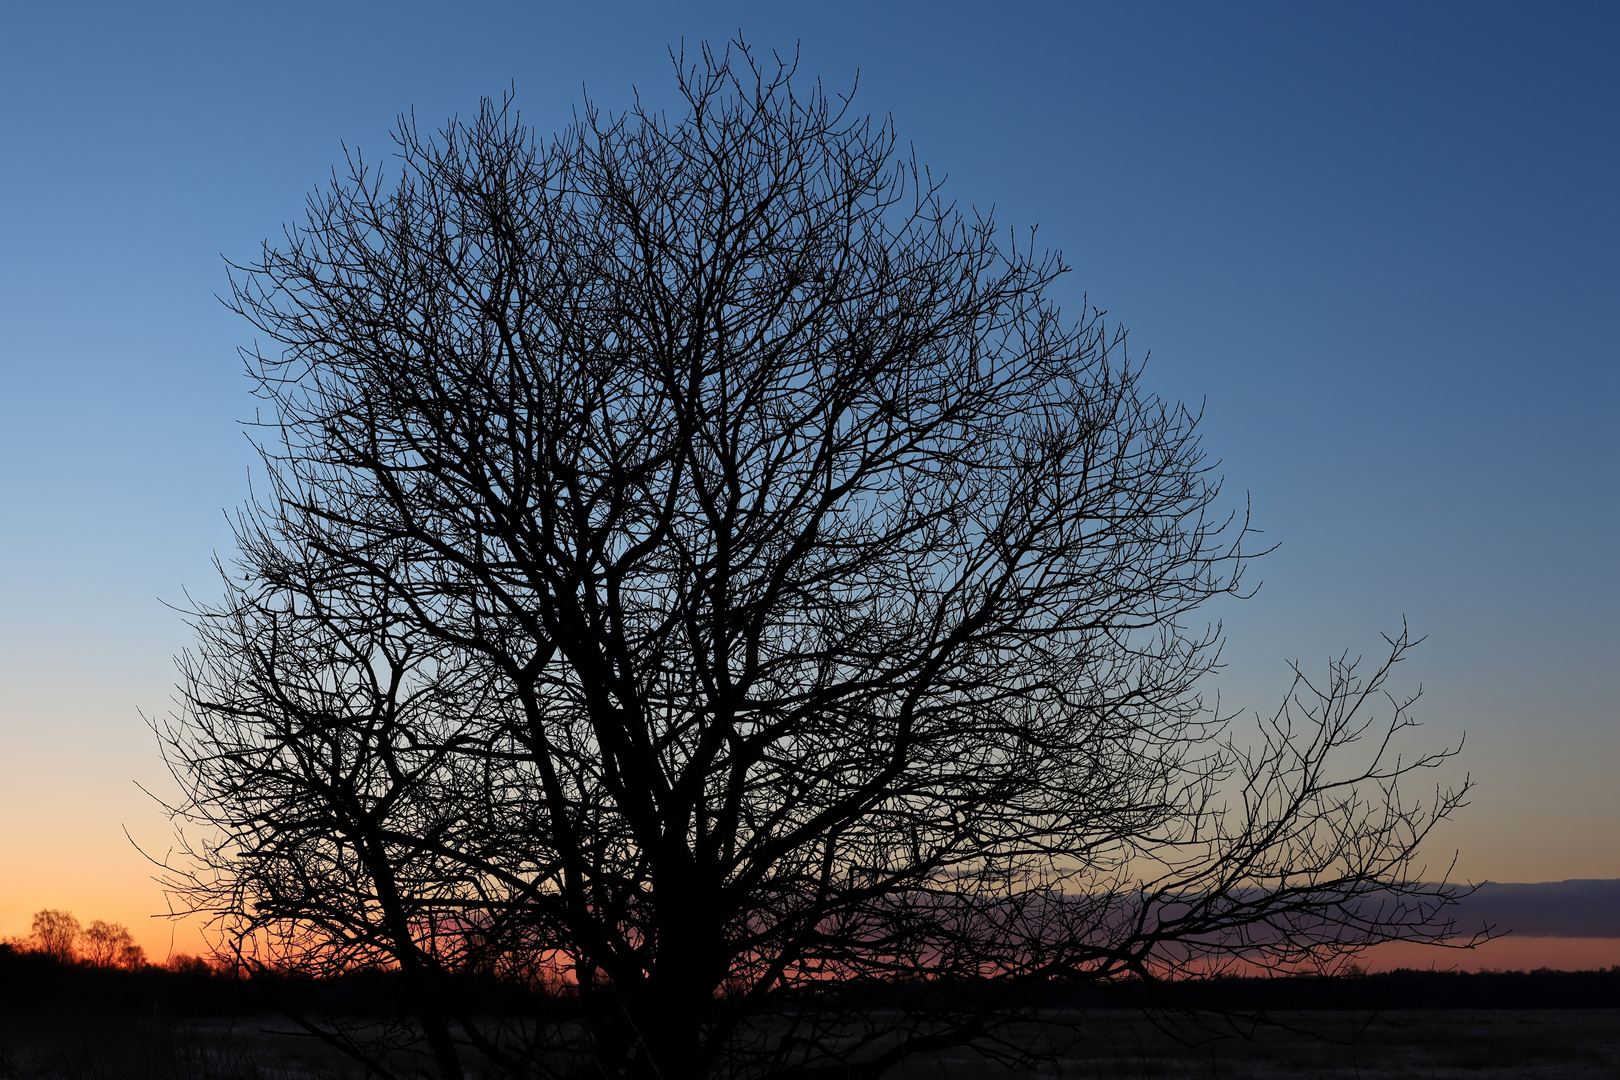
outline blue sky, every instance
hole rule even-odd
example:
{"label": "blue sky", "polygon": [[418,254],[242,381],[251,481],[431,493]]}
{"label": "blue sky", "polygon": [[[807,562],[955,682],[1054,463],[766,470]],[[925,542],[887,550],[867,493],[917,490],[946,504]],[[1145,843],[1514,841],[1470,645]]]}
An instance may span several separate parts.
{"label": "blue sky", "polygon": [[132,783],[163,784],[141,714],[165,711],[184,623],[160,603],[213,592],[209,559],[230,544],[223,513],[245,498],[251,461],[239,424],[254,408],[233,351],[250,329],[220,307],[225,257],[248,260],[352,146],[381,157],[400,111],[434,124],[514,85],[525,118],[547,132],[565,123],[586,90],[603,106],[671,98],[668,46],[743,35],[759,49],[800,50],[802,71],[844,89],[859,75],[858,107],[887,114],[962,204],[985,208],[1067,254],[1066,304],[1088,299],[1125,324],[1163,394],[1207,403],[1206,444],[1277,550],[1262,566],[1259,597],[1218,610],[1230,633],[1224,700],[1262,706],[1286,684],[1283,659],[1373,648],[1404,616],[1430,639],[1400,675],[1404,690],[1423,682],[1426,740],[1467,737],[1479,796],[1434,854],[1461,847],[1463,875],[1509,880],[1620,876],[1620,731],[1612,688],[1616,649],[1619,343],[1620,10],[1610,5],[740,4],[332,3],[8,5],[0,20],[0,868],[0,936],[45,903],[132,918],[160,902],[121,829],[162,851],[165,824]]}

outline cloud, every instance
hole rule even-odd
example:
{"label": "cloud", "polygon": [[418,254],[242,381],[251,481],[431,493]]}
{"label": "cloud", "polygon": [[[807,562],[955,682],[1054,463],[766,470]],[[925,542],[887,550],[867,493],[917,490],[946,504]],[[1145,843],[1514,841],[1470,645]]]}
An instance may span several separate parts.
{"label": "cloud", "polygon": [[1524,937],[1620,938],[1620,879],[1580,879],[1532,884],[1487,882],[1453,909],[1459,930],[1470,932],[1484,925],[1494,926],[1496,933],[1508,932]]}

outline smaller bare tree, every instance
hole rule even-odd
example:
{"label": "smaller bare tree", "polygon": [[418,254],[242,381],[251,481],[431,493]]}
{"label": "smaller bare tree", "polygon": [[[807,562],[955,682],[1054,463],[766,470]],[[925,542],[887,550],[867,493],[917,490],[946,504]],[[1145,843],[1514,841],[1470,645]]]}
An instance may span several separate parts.
{"label": "smaller bare tree", "polygon": [[78,940],[81,935],[81,926],[77,918],[69,912],[56,909],[44,909],[34,914],[32,924],[32,936],[36,944],[37,951],[53,957],[62,963],[74,963],[78,958]]}
{"label": "smaller bare tree", "polygon": [[144,951],[135,942],[129,929],[121,924],[95,920],[82,933],[84,945],[84,959],[94,967],[115,967],[132,968],[140,966],[144,961]]}

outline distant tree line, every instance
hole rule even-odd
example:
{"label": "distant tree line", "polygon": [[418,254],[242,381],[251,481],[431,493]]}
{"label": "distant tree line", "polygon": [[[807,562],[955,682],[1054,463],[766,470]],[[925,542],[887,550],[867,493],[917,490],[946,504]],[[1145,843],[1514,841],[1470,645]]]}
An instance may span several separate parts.
{"label": "distant tree line", "polygon": [[73,913],[64,910],[47,908],[33,914],[30,936],[0,943],[6,954],[12,956],[33,954],[48,958],[60,965],[80,965],[93,968],[135,971],[156,967],[177,972],[210,971],[210,965],[202,959],[186,954],[174,954],[160,965],[153,965],[128,928],[122,924],[95,919],[85,927]]}
{"label": "distant tree line", "polygon": [[[38,947],[37,938],[0,942],[0,1011],[8,1015],[66,1012],[178,1017],[237,1016],[282,1012],[367,1020],[409,1018],[415,1005],[398,969],[372,968],[314,979],[301,973],[211,965],[198,957],[179,954],[160,964],[97,966],[81,958],[65,961]],[[1549,970],[1469,972],[1403,969],[1355,976],[1221,977],[1166,983],[1129,980],[1106,986],[1075,980],[1050,984],[1040,993],[1040,1007],[1085,1013],[1118,1009],[1178,1012],[1196,1022],[1217,1023],[1233,1016],[1260,1016],[1278,1010],[1362,1011],[1484,1009],[1620,1009],[1620,967],[1582,971]],[[489,974],[465,974],[458,980],[458,993],[483,1015],[568,1017],[580,1009],[576,998],[541,985],[519,986]],[[898,997],[906,988],[889,988]]]}

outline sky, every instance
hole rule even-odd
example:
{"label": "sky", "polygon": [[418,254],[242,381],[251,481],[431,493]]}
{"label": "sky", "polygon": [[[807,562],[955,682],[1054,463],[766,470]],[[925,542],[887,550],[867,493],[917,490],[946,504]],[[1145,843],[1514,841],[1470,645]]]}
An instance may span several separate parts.
{"label": "sky", "polygon": [[214,595],[213,556],[231,554],[227,513],[246,498],[253,457],[240,425],[254,409],[236,352],[251,330],[221,306],[226,260],[250,260],[353,147],[380,159],[399,113],[435,125],[511,88],[526,120],[546,133],[566,124],[585,94],[607,109],[672,99],[669,48],[742,36],[759,51],[798,52],[801,71],[893,122],[956,199],[1063,252],[1074,269],[1057,288],[1069,310],[1091,303],[1125,326],[1157,392],[1204,407],[1205,445],[1276,551],[1257,565],[1258,595],[1211,611],[1228,632],[1222,703],[1267,711],[1287,684],[1289,658],[1319,671],[1339,651],[1372,655],[1404,619],[1428,640],[1396,674],[1395,690],[1423,689],[1415,747],[1467,741],[1450,780],[1475,779],[1473,801],[1428,849],[1432,873],[1515,883],[1620,877],[1620,726],[1615,700],[1620,314],[1620,8],[1606,4],[741,4],[323,3],[0,6],[0,936],[26,933],[30,912],[48,906],[128,923],[151,952],[196,951],[196,929],[149,918],[166,907],[146,856],[164,859],[172,832],[159,801],[173,792],[145,721],[170,710],[187,593]]}

